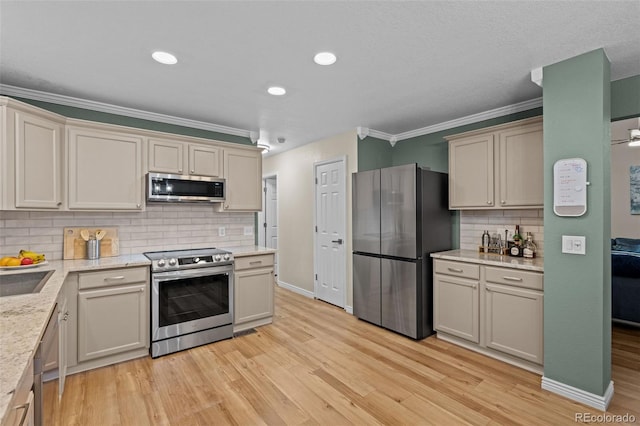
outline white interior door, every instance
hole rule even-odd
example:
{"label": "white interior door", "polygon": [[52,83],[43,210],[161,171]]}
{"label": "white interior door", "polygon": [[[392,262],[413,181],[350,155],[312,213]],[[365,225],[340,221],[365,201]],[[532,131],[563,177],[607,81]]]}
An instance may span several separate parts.
{"label": "white interior door", "polygon": [[[278,237],[277,192],[277,177],[269,177],[264,180],[265,184],[265,232],[265,246],[270,248],[277,249],[278,247]],[[275,258],[274,270],[276,277],[278,274],[278,254],[276,251]]]}
{"label": "white interior door", "polygon": [[316,271],[315,288],[316,298],[344,308],[345,302],[346,268],[345,245],[346,214],[345,195],[346,190],[345,179],[345,160],[339,160],[331,162],[315,164],[316,193],[315,206],[317,228],[316,233],[315,260]]}
{"label": "white interior door", "polygon": [[[273,176],[262,179],[262,189],[264,194],[263,201],[262,211],[258,212],[258,244],[268,248],[278,249],[277,191],[277,176]],[[275,258],[274,270],[276,277],[278,274],[278,254],[276,251]]]}

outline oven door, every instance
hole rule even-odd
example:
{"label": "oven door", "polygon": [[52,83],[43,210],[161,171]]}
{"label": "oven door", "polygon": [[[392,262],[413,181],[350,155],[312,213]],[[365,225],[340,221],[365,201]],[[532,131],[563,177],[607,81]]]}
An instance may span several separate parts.
{"label": "oven door", "polygon": [[176,271],[156,273],[152,273],[151,318],[152,329],[151,334],[152,341],[157,341],[233,323],[233,265],[225,265],[182,271]]}

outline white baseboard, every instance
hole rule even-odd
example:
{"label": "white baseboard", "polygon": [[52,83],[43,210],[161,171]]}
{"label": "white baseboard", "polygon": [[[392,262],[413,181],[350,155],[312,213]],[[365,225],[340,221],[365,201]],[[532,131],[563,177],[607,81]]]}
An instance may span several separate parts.
{"label": "white baseboard", "polygon": [[309,298],[315,298],[315,296],[313,292],[296,286],[285,282],[284,281],[278,280],[277,282],[278,286]]}
{"label": "white baseboard", "polygon": [[569,385],[548,378],[543,376],[541,385],[542,389],[549,391],[594,408],[598,409],[602,411],[606,411],[613,396],[614,390],[613,381],[610,381],[609,385],[603,396],[597,395]]}
{"label": "white baseboard", "polygon": [[345,311],[350,314],[353,315],[353,307],[351,306],[345,306]]}

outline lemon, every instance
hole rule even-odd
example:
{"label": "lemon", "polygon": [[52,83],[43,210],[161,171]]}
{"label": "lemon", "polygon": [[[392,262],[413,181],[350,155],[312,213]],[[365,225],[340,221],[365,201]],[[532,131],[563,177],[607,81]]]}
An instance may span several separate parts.
{"label": "lemon", "polygon": [[16,257],[10,257],[6,264],[6,266],[20,266],[21,264],[21,259],[20,259]]}

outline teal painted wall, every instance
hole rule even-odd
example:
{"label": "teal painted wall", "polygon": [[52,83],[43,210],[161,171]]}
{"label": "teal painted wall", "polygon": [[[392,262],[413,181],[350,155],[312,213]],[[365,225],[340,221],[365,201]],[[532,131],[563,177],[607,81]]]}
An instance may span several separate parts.
{"label": "teal painted wall", "polygon": [[29,99],[13,97],[13,98],[32,105],[57,113],[66,117],[118,125],[182,135],[235,143],[250,145],[252,144],[249,138],[182,126],[135,118],[85,109]]}
{"label": "teal painted wall", "polygon": [[611,114],[612,120],[617,120],[638,117],[640,114],[640,75],[639,75],[611,82]]}
{"label": "teal painted wall", "polygon": [[[604,395],[611,378],[610,190],[610,65],[604,51],[600,49],[544,68],[543,75],[545,201],[544,220],[545,259],[544,318],[544,377],[599,395]],[[558,159],[583,157],[588,165],[587,178],[590,183],[587,194],[587,213],[580,217],[560,217],[553,213],[553,165]],[[586,236],[586,255],[561,254],[561,235]]]}
{"label": "teal painted wall", "polygon": [[365,171],[392,166],[392,156],[393,150],[389,142],[385,140],[372,137],[367,137],[363,139],[358,139],[358,144],[357,148],[358,154],[358,171]]}

